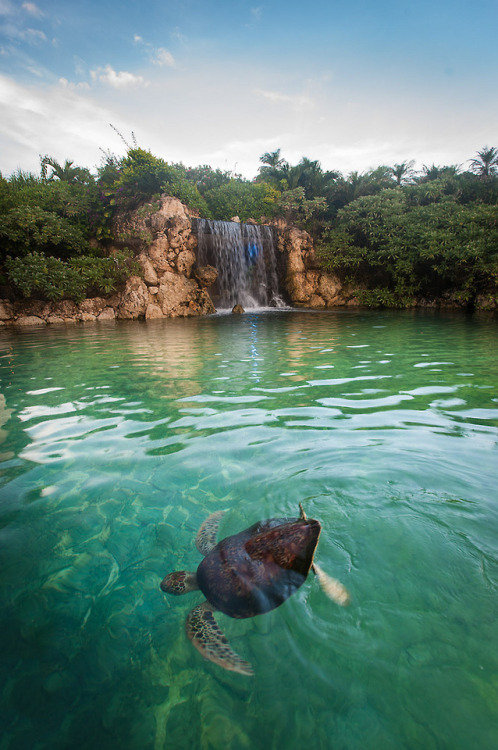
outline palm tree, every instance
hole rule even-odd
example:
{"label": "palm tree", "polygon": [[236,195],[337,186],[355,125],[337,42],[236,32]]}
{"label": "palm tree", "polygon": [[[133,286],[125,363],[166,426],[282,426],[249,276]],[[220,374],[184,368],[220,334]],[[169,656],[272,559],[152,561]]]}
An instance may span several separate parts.
{"label": "palm tree", "polygon": [[498,173],[498,148],[485,146],[481,151],[478,151],[476,157],[470,160],[470,165],[471,171],[478,175],[480,178],[485,180]]}
{"label": "palm tree", "polygon": [[405,161],[400,164],[396,164],[391,168],[389,170],[391,174],[395,179],[398,186],[399,186],[403,183],[412,181],[416,171],[413,170],[414,160]]}
{"label": "palm tree", "polygon": [[263,181],[279,186],[282,180],[287,178],[289,167],[288,162],[280,156],[280,149],[278,149],[273,152],[266,152],[260,157],[260,161],[264,166],[260,167],[257,181]]}
{"label": "palm tree", "polygon": [[[41,157],[41,173],[42,179],[50,182],[56,179],[62,182],[67,182],[71,184],[85,184],[91,179],[91,175],[88,169],[77,167],[73,167],[74,162],[66,159],[63,166],[55,159],[46,155],[47,156]],[[47,175],[49,166],[52,170],[51,174]]]}
{"label": "palm tree", "polygon": [[262,155],[259,160],[262,164],[267,165],[273,168],[278,169],[282,168],[286,161],[280,155],[281,149],[280,148],[272,152],[267,152]]}

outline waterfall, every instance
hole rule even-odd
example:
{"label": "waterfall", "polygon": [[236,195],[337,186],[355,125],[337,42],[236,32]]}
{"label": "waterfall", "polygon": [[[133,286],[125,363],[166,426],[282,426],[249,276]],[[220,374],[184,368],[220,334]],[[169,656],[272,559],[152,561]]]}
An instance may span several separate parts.
{"label": "waterfall", "polygon": [[218,271],[218,279],[209,291],[216,308],[230,308],[239,303],[245,308],[268,307],[281,307],[285,306],[279,294],[275,230],[271,226],[246,224],[234,222],[197,219],[198,245],[198,265],[213,265]]}

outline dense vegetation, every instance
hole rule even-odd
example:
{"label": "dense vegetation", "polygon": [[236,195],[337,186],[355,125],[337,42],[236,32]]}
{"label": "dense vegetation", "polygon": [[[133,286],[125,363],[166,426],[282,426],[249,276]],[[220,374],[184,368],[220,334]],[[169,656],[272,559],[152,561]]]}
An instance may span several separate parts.
{"label": "dense vegetation", "polygon": [[282,218],[312,232],[321,264],[357,289],[364,304],[394,306],[408,305],[416,298],[436,299],[446,296],[472,308],[478,295],[498,299],[498,149],[485,147],[470,161],[467,172],[456,166],[427,166],[416,175],[412,161],[345,176],[335,171],[323,171],[319,162],[304,158],[292,167],[277,151],[263,154],[258,175],[252,182],[232,173],[207,166],[188,168],[181,164],[170,164],[139,147],[134,141],[121,159],[108,152],[95,174],[68,161],[62,165],[48,156],[41,158],[40,176],[18,172],[7,179],[0,177],[0,294],[53,299],[70,298],[78,301],[89,295],[114,291],[137,267],[130,250],[112,250],[114,217],[166,193],[178,197],[202,217],[228,220],[237,214],[243,222],[250,217],[262,222]]}

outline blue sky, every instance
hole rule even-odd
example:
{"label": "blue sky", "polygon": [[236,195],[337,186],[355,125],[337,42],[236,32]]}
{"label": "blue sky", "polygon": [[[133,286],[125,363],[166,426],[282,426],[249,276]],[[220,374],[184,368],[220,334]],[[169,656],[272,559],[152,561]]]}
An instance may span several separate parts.
{"label": "blue sky", "polygon": [[303,156],[320,160],[324,169],[337,169],[344,173],[414,159],[418,168],[425,164],[462,164],[484,145],[498,146],[498,46],[496,42],[498,0],[388,0],[270,1],[222,0],[78,0],[0,0],[0,170],[6,175],[18,168],[38,172],[40,153],[93,168],[101,162],[101,149],[123,154],[124,145],[108,123],[112,123],[129,141],[133,130],[140,145],[169,161],[181,161],[187,165],[207,164],[256,176],[260,154],[280,148],[284,157],[294,164]]}

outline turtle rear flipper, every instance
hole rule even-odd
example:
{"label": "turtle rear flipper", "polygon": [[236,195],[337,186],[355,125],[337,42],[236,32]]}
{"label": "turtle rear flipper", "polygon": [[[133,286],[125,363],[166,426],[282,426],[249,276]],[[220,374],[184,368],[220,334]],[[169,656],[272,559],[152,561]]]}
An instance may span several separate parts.
{"label": "turtle rear flipper", "polygon": [[207,659],[230,671],[250,676],[254,674],[253,669],[249,663],[244,660],[232,650],[225,636],[219,627],[213,614],[213,608],[207,601],[193,608],[186,619],[186,631],[189,638],[201,654]]}
{"label": "turtle rear flipper", "polygon": [[328,575],[327,573],[314,562],[312,564],[312,569],[318,578],[320,586],[326,595],[334,602],[342,606],[347,606],[350,602],[350,598],[349,593],[342,583]]}
{"label": "turtle rear flipper", "polygon": [[205,557],[216,545],[216,541],[219,524],[224,514],[224,511],[217,511],[206,518],[199,529],[196,539],[196,546],[199,552]]}

